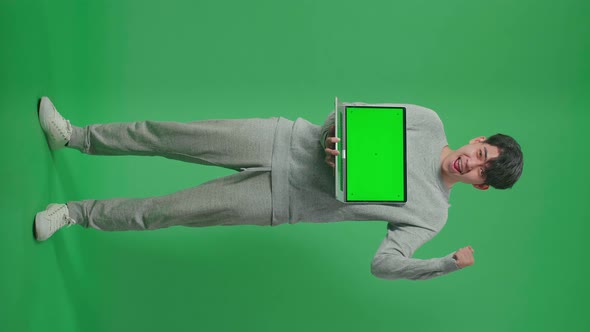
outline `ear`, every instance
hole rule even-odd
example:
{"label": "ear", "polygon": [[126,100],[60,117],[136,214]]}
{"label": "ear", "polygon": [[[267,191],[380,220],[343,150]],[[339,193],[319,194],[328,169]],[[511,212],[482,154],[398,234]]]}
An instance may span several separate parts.
{"label": "ear", "polygon": [[487,190],[489,189],[489,185],[485,184],[473,184],[473,187],[480,190]]}
{"label": "ear", "polygon": [[480,137],[473,138],[473,139],[469,141],[469,144],[480,143],[486,140],[486,137],[484,136],[478,136]]}

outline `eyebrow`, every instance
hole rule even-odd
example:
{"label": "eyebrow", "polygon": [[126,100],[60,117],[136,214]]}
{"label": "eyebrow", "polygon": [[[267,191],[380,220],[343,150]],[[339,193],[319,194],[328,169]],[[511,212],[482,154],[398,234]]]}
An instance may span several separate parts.
{"label": "eyebrow", "polygon": [[483,149],[484,147],[485,159],[483,160],[487,160],[487,156],[488,154],[487,149],[484,145]]}

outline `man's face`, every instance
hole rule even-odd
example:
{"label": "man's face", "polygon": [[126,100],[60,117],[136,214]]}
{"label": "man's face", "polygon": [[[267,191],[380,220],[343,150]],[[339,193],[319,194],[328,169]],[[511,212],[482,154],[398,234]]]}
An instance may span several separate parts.
{"label": "man's face", "polygon": [[483,142],[486,137],[478,137],[473,139],[466,145],[454,151],[445,157],[441,165],[442,172],[446,177],[454,182],[461,182],[473,185],[475,188],[484,190],[490,187],[484,184],[485,180],[485,170],[488,163],[499,156],[500,150],[496,147]]}

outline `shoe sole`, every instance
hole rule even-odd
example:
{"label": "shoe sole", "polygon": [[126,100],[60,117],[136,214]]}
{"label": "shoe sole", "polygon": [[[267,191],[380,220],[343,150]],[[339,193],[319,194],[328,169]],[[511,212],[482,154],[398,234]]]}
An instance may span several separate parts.
{"label": "shoe sole", "polygon": [[33,235],[35,240],[38,241],[40,240],[37,239],[36,224],[37,220],[37,216],[35,216],[35,217],[32,228]]}
{"label": "shoe sole", "polygon": [[37,224],[40,212],[35,215],[35,217],[33,225],[33,234],[36,241],[40,241],[37,235]]}

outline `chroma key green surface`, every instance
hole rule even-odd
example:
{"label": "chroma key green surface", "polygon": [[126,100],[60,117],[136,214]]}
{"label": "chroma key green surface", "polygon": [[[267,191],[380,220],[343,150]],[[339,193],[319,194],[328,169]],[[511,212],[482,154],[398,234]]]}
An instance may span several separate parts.
{"label": "chroma key green surface", "polygon": [[346,200],[352,202],[378,201],[389,202],[406,202],[405,127],[405,109],[400,107],[350,107],[346,108],[346,184]]}
{"label": "chroma key green surface", "polygon": [[[587,187],[582,173],[561,171],[560,166],[590,165],[584,143],[590,120],[590,0],[456,1],[370,1],[171,1],[1,0],[0,5],[0,131],[3,136],[0,196],[0,332],[240,331],[273,332],[388,332],[392,331],[515,332],[589,331],[588,235],[590,231]],[[105,232],[73,225],[39,244],[32,236],[33,217],[48,204],[77,200],[166,195],[236,173],[228,169],[175,161],[159,157],[86,155],[71,149],[50,151],[37,119],[37,99],[47,94],[61,113],[75,125],[149,120],[190,122],[203,120],[282,117],[293,120],[300,118],[321,126],[332,109],[335,93],[348,100],[412,103],[433,109],[442,119],[450,148],[458,149],[474,137],[499,133],[512,135],[522,146],[525,162],[523,175],[512,189],[479,191],[466,184],[453,185],[447,224],[440,234],[416,251],[412,259],[439,258],[469,244],[475,249],[475,264],[437,279],[422,281],[376,279],[370,272],[371,259],[385,236],[397,239],[395,226],[380,220],[319,223],[301,222],[277,226],[177,227],[141,232]],[[409,135],[411,110],[406,107],[408,156],[412,153]],[[413,201],[408,158],[408,205]],[[329,173],[328,165],[319,160],[315,166]],[[463,310],[457,322],[457,307]]]}

